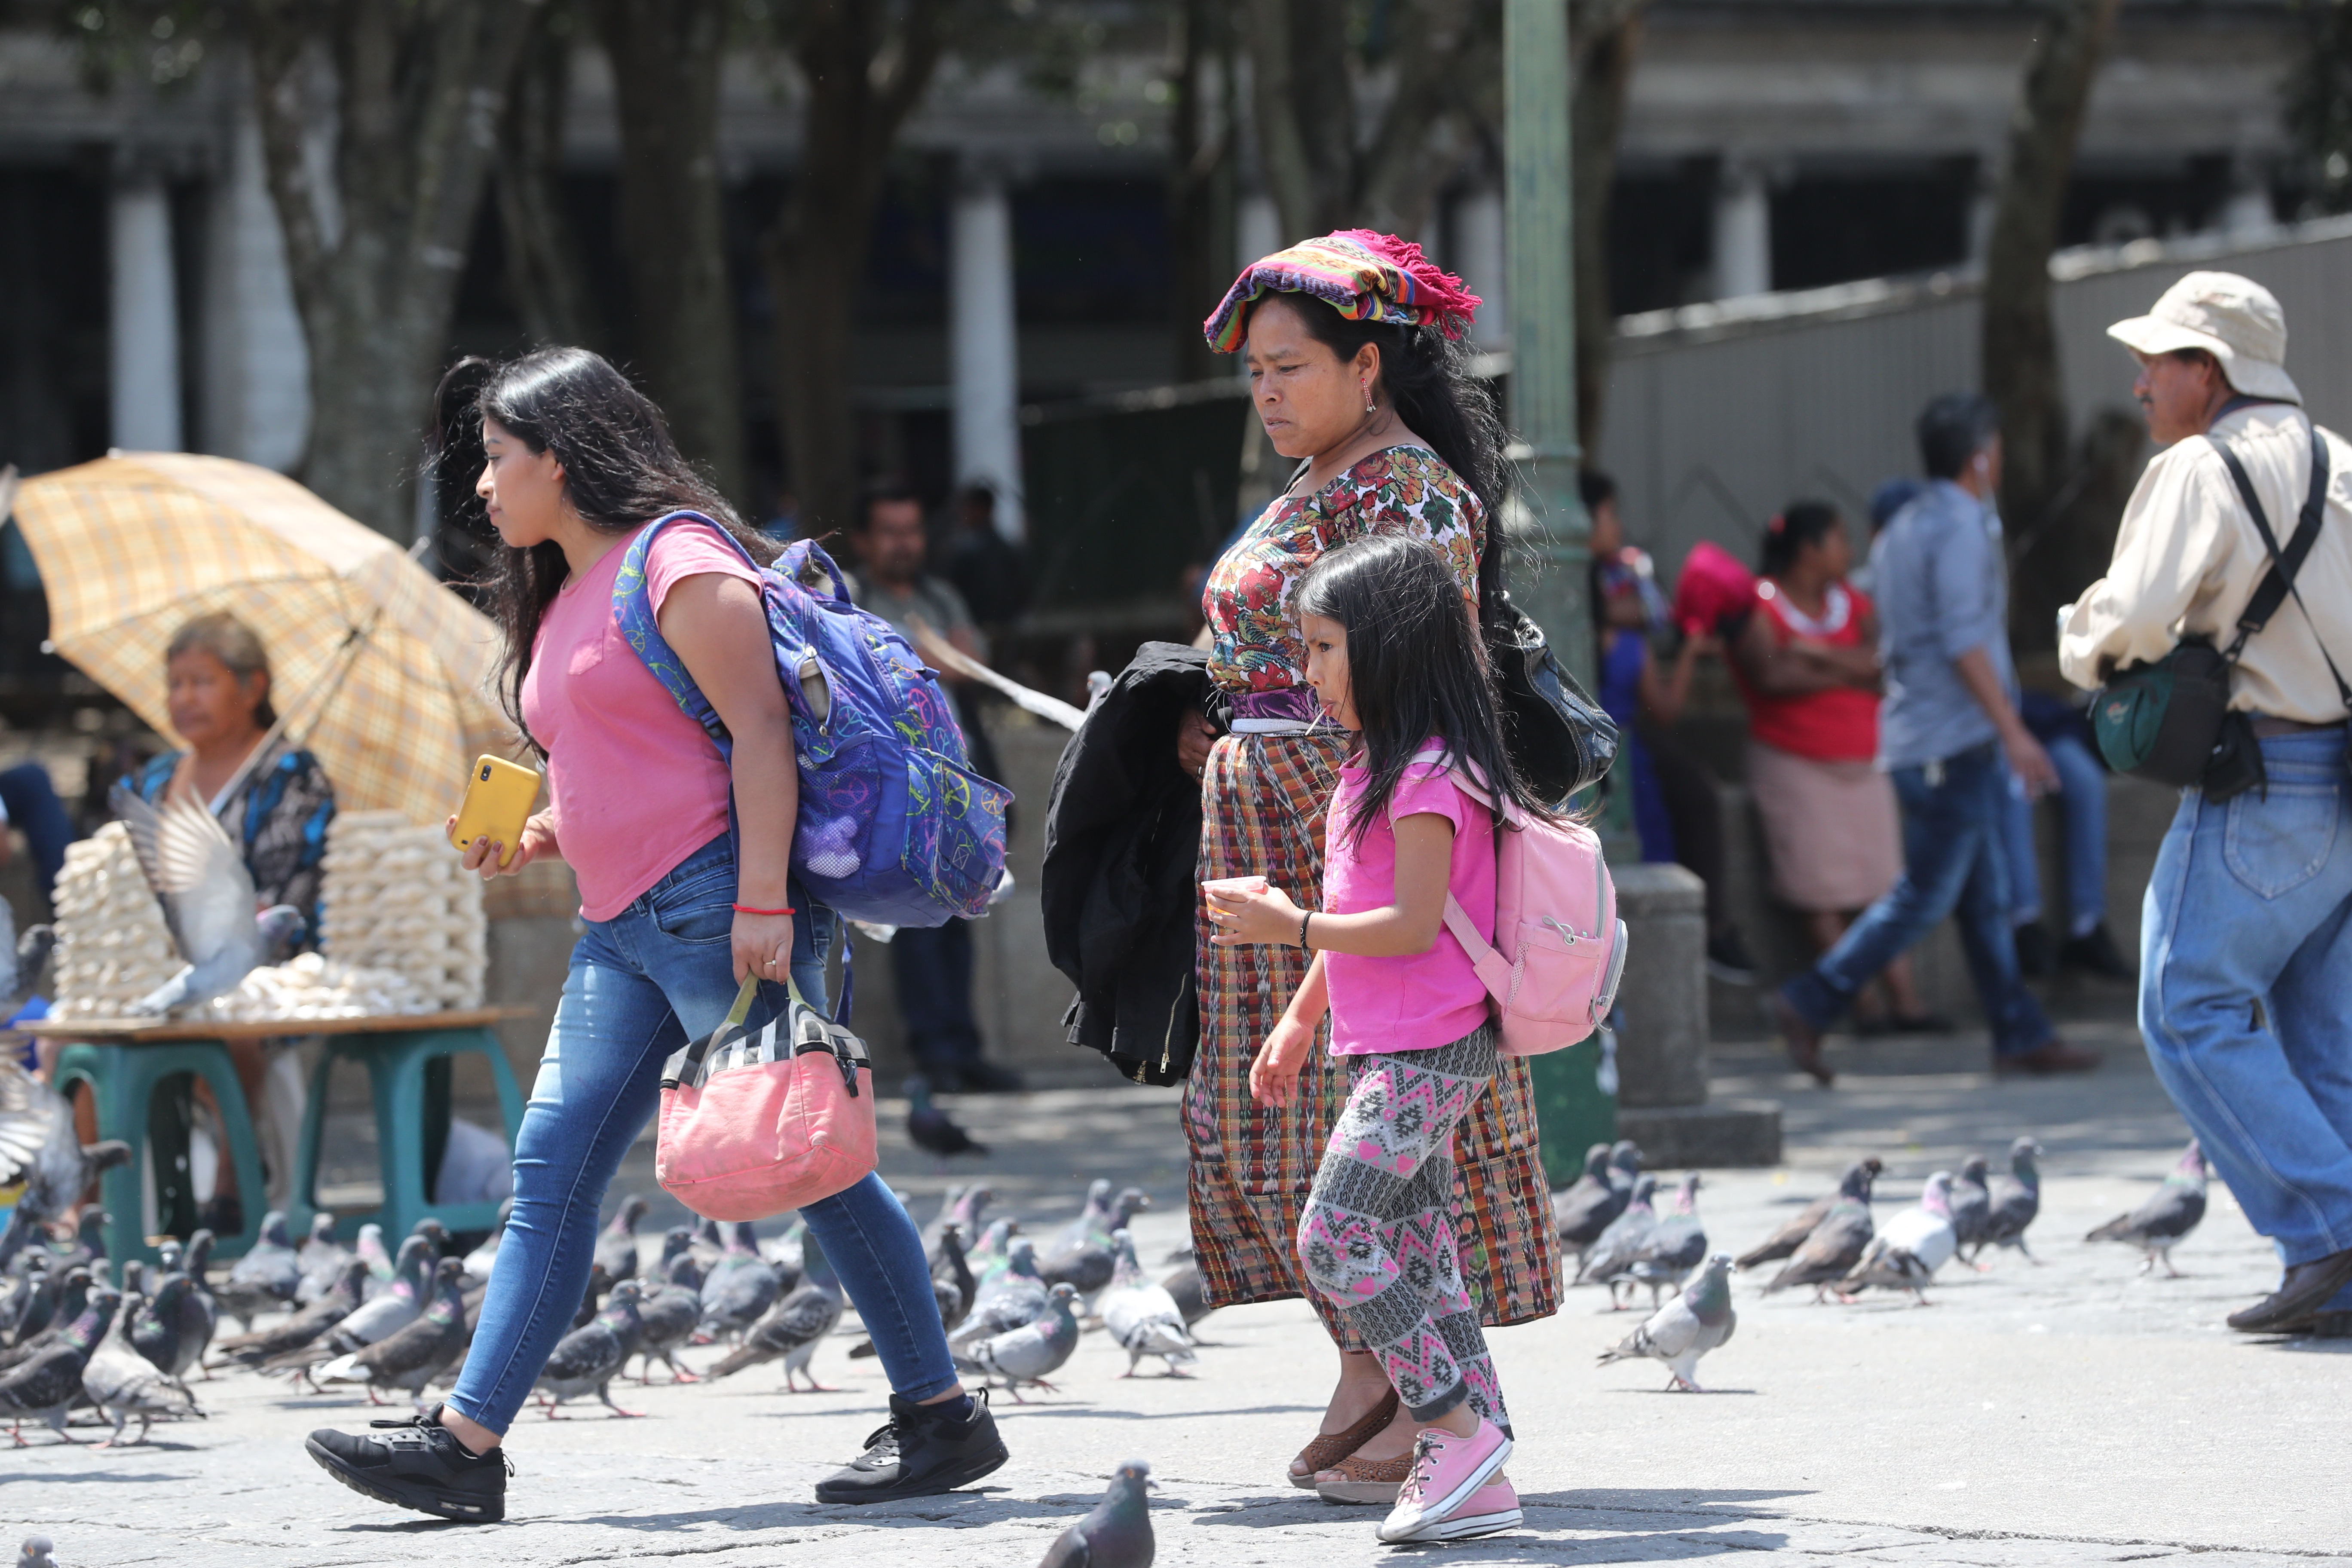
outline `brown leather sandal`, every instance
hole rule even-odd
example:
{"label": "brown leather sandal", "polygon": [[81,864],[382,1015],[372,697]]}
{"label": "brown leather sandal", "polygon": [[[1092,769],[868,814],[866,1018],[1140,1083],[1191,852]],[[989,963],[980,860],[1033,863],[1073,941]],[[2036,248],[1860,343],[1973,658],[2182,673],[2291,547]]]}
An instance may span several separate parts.
{"label": "brown leather sandal", "polygon": [[1389,1425],[1398,1410],[1398,1397],[1392,1388],[1367,1415],[1347,1430],[1335,1434],[1318,1434],[1296,1458],[1293,1464],[1305,1466],[1304,1476],[1294,1468],[1285,1478],[1297,1489],[1316,1490],[1318,1475],[1351,1454]]}
{"label": "brown leather sandal", "polygon": [[1317,1493],[1327,1503],[1390,1506],[1396,1502],[1402,1482],[1411,1475],[1413,1455],[1410,1452],[1384,1460],[1370,1460],[1350,1454],[1318,1476]]}

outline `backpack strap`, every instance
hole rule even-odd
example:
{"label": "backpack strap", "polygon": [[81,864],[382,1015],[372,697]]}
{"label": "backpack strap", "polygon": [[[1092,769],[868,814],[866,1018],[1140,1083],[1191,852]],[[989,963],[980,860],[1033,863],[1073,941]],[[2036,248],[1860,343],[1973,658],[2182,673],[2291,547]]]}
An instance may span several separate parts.
{"label": "backpack strap", "polygon": [[2347,710],[2352,712],[2352,690],[2336,666],[2294,583],[2295,575],[2319,534],[2325,517],[2326,489],[2331,472],[2324,440],[2315,422],[2311,426],[2312,464],[2308,491],[2294,532],[2282,551],[2254,488],[2241,460],[2224,440],[2209,433],[2205,437],[2221,458],[2273,563],[2239,619],[2236,637],[2224,654],[2234,664],[2249,637],[2260,632],[2291,593],[2302,609]]}

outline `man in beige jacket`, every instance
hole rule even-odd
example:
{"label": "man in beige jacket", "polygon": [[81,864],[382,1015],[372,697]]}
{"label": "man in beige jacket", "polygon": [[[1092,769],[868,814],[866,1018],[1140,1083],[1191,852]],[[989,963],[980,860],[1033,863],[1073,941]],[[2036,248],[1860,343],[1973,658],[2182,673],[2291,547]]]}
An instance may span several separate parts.
{"label": "man in beige jacket", "polygon": [[2135,394],[2159,446],[2125,510],[2108,574],[2060,615],[2060,658],[2068,679],[2093,688],[2123,667],[2159,659],[2185,637],[2205,635],[2226,650],[2272,559],[2221,450],[2235,456],[2282,551],[2289,547],[2322,461],[2326,465],[2319,532],[2293,578],[2296,592],[2243,647],[2230,671],[2231,708],[2250,715],[2268,782],[2221,803],[2188,788],[2159,852],[2143,907],[2139,1021],[2157,1072],[2251,1222],[2279,1247],[2286,1273],[2275,1293],[2228,1321],[2246,1332],[2352,1332],[2352,780],[2347,774],[2347,696],[2332,666],[2352,667],[2352,446],[2313,425],[2284,365],[2287,327],[2276,300],[2257,283],[2229,273],[2193,272],[2167,291],[2150,312],[2108,329],[2140,362]]}

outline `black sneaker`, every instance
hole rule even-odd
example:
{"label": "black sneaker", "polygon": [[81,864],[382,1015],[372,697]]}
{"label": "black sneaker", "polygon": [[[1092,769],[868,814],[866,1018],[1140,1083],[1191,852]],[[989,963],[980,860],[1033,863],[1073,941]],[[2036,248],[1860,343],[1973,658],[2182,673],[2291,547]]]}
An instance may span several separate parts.
{"label": "black sneaker", "polygon": [[2101,922],[2085,934],[2069,939],[2059,950],[2058,958],[2063,967],[2079,970],[2098,977],[2127,983],[2137,979],[2134,971],[2119,952],[2105,923]]}
{"label": "black sneaker", "polygon": [[2055,973],[2056,962],[2048,932],[2038,920],[2017,924],[2013,931],[2013,944],[2021,974],[2029,978],[2047,978]]}
{"label": "black sneaker", "polygon": [[439,1421],[441,1407],[437,1403],[423,1414],[406,1419],[373,1421],[369,1425],[387,1436],[355,1436],[331,1429],[315,1430],[306,1441],[306,1449],[320,1466],[352,1489],[386,1503],[458,1521],[494,1522],[503,1519],[506,1481],[513,1470],[501,1447],[472,1456]]}
{"label": "black sneaker", "polygon": [[1704,967],[1712,977],[1726,984],[1742,986],[1754,985],[1758,978],[1756,966],[1737,927],[1727,925],[1707,941]]}
{"label": "black sneaker", "polygon": [[862,1456],[818,1484],[814,1495],[821,1503],[869,1503],[941,1494],[973,1482],[1001,1468],[1010,1458],[987,1405],[986,1389],[972,1394],[971,1415],[961,1417],[940,1413],[953,1408],[953,1401],[939,1406],[914,1405],[893,1394],[889,1402],[891,1421],[868,1436]]}

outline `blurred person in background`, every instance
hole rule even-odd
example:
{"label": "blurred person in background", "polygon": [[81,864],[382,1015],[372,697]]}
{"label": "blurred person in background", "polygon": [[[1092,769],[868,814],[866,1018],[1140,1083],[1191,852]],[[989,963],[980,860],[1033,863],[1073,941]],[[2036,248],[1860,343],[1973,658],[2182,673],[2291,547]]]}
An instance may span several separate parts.
{"label": "blurred person in background", "polygon": [[73,837],[72,824],[46,766],[37,762],[27,762],[0,772],[0,865],[5,865],[13,850],[9,830],[24,833],[39,887],[47,899],[62,867],[66,847]]}
{"label": "blurred person in background", "polygon": [[1032,589],[1027,564],[1021,550],[1000,532],[996,519],[998,500],[994,489],[985,482],[973,482],[959,489],[942,556],[942,574],[961,596],[972,618],[982,626],[999,630],[1015,621],[1025,607]]}
{"label": "blurred person in background", "polygon": [[2116,947],[2105,924],[2106,771],[2082,709],[2048,694],[2028,690],[2020,697],[2021,718],[2043,746],[2061,782],[2055,796],[2064,890],[2065,936],[2054,943],[2045,921],[2035,834],[2035,800],[2012,776],[2003,831],[2011,877],[2015,947],[2022,973],[2045,978],[2063,969],[2116,981],[2132,981],[2135,973]]}
{"label": "blurred person in background", "polygon": [[[930,1087],[941,1092],[1016,1091],[1022,1085],[1018,1074],[985,1060],[972,1001],[973,950],[970,921],[951,919],[937,928],[901,928],[891,941],[893,981],[909,1051]],[[906,481],[884,478],[867,484],[849,539],[856,561],[852,585],[856,603],[911,637],[910,622],[919,617],[962,654],[985,662],[989,647],[957,586],[926,572],[927,539],[920,497]],[[992,780],[1003,778],[998,758],[979,717],[971,681],[950,669],[941,675],[955,707],[974,770]]]}
{"label": "blurred person in background", "polygon": [[[1778,901],[1802,914],[1816,955],[1832,948],[1862,911],[1892,888],[1903,868],[1901,834],[1894,786],[1877,766],[1881,682],[1876,608],[1846,581],[1853,552],[1843,518],[1825,501],[1794,500],[1765,528],[1752,609],[1732,647],[1730,662],[1748,710],[1748,782],[1764,826],[1773,894]],[[1950,1026],[1927,1014],[1917,994],[1907,954],[1897,953],[1880,973],[1885,1003],[1862,1020],[1862,1027],[1919,1033]]]}

